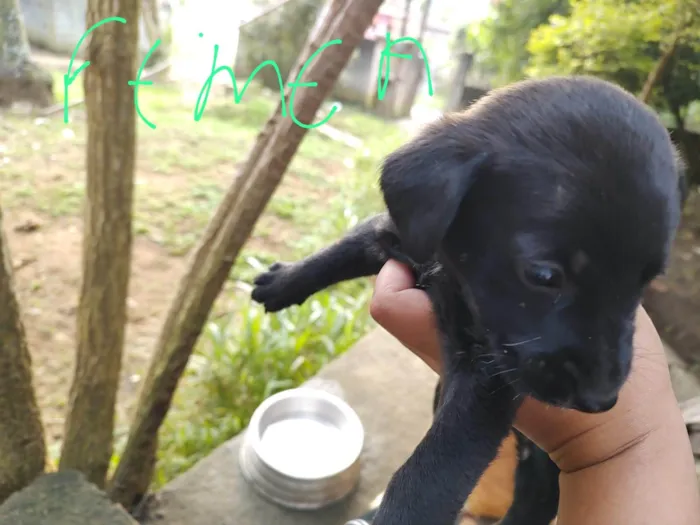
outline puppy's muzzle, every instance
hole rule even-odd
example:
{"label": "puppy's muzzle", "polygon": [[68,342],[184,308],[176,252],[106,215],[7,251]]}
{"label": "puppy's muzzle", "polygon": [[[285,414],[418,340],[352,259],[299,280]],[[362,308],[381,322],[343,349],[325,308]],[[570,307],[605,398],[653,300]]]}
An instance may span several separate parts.
{"label": "puppy's muzzle", "polygon": [[521,366],[522,377],[530,393],[536,398],[544,402],[561,407],[574,409],[588,413],[598,413],[607,411],[615,406],[624,378],[619,365],[597,362],[592,355],[573,349],[562,349],[552,354],[528,358]]}
{"label": "puppy's muzzle", "polygon": [[600,413],[605,412],[613,408],[617,402],[618,398],[617,394],[605,397],[587,396],[572,399],[570,408],[587,413]]}

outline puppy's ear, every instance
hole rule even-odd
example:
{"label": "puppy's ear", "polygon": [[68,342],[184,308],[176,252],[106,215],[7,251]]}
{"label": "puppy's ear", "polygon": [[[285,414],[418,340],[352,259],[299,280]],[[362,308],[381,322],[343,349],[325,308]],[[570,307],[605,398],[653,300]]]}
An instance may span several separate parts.
{"label": "puppy's ear", "polygon": [[468,155],[449,139],[443,141],[437,136],[422,136],[405,145],[387,157],[382,166],[380,184],[388,211],[397,228],[403,249],[408,256],[417,263],[424,263],[434,255],[456,216],[461,204],[479,172],[484,170],[492,155],[485,153]]}

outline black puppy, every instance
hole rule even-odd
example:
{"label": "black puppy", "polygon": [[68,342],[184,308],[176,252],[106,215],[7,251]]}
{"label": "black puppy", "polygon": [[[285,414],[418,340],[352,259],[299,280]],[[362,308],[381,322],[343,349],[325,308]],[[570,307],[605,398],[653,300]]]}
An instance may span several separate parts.
{"label": "black puppy", "polygon": [[[679,160],[668,134],[655,115],[631,95],[609,83],[583,76],[522,82],[494,91],[463,113],[445,117],[392,154],[383,163],[380,182],[388,212],[365,221],[337,243],[298,263],[278,263],[256,279],[252,297],[272,312],[304,301],[313,293],[340,281],[376,274],[390,257],[411,265],[419,286],[429,293],[441,334],[443,369],[441,395],[432,426],[411,457],[393,476],[373,524],[378,525],[453,525],[464,503],[511,427],[520,400],[527,394],[552,405],[594,413],[612,408],[631,368],[634,320],[644,287],[663,270],[679,218]],[[537,452],[534,464],[524,454],[518,468],[514,508],[503,523],[543,525],[555,516],[558,496],[547,487],[556,486],[557,471],[545,456],[521,439],[521,452]],[[528,486],[543,498],[523,495]]]}

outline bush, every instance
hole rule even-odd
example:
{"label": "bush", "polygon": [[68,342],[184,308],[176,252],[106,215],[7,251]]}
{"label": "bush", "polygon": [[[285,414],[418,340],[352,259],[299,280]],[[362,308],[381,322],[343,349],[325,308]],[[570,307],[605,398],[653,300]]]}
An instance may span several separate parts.
{"label": "bush", "polygon": [[[281,390],[298,386],[318,372],[323,365],[349,348],[368,330],[371,322],[367,307],[371,294],[369,286],[350,283],[315,295],[302,305],[269,315],[258,305],[247,300],[233,313],[209,323],[190,367],[188,386],[179,390],[177,402],[180,409],[172,412],[161,432],[160,456],[154,484],[159,486],[189,468],[219,445],[244,429],[257,406],[267,397]],[[242,291],[249,296],[248,285],[241,284]],[[348,293],[348,288],[355,288],[355,293]]]}
{"label": "bush", "polygon": [[[316,374],[323,365],[344,352],[374,326],[367,310],[372,291],[368,278],[342,283],[314,295],[303,304],[274,314],[265,314],[263,308],[249,300],[251,279],[279,257],[275,254],[249,253],[242,256],[231,275],[237,292],[230,296],[231,303],[217,309],[229,313],[208,323],[175,398],[174,405],[160,433],[158,467],[153,483],[156,488],[188,469],[218,446],[244,429],[257,406],[267,397],[279,391],[297,386]],[[334,120],[334,126],[363,137],[368,147],[345,159],[352,176],[341,176],[321,170],[323,180],[333,188],[332,196],[312,206],[292,206],[290,220],[304,232],[302,237],[292,243],[294,259],[303,257],[334,241],[359,222],[383,207],[377,184],[377,169],[382,157],[405,140],[405,133],[397,126],[346,108]],[[303,144],[293,166],[296,175],[326,165],[330,156],[319,137],[309,136]],[[279,207],[280,201],[272,199],[270,210]]]}

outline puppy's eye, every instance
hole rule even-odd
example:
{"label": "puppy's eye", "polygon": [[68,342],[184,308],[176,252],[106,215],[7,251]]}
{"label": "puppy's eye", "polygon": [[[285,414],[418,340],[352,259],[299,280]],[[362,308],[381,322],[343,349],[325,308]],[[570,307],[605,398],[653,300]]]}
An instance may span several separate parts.
{"label": "puppy's eye", "polygon": [[562,288],[564,284],[564,274],[562,269],[558,265],[551,263],[530,263],[523,265],[522,274],[526,284],[536,288],[544,288],[552,290],[558,290]]}

